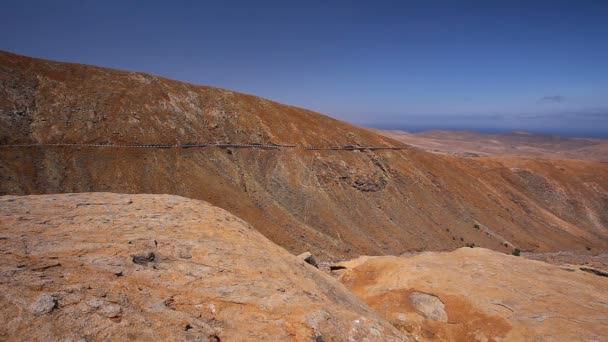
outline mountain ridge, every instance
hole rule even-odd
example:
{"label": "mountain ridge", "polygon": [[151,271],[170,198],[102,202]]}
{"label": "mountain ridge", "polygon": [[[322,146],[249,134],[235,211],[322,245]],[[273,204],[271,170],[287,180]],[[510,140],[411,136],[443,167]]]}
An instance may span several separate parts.
{"label": "mountain ridge", "polygon": [[0,194],[31,194],[104,191],[127,193],[173,194],[206,201],[225,209],[250,223],[264,235],[293,253],[310,251],[322,258],[343,258],[365,254],[398,254],[413,250],[446,250],[473,244],[509,253],[513,247],[533,251],[608,249],[608,166],[597,163],[562,160],[533,160],[482,158],[461,158],[424,152],[368,130],[307,110],[225,90],[186,84],[150,75],[33,59],[0,52],[0,143],[11,143],[178,144],[194,142],[295,144],[305,146],[405,146],[405,150],[321,151],[222,148],[182,149],[116,149],[85,147],[20,147],[0,149]]}
{"label": "mountain ridge", "polygon": [[[368,133],[364,129],[303,108],[284,105],[274,101],[224,89],[186,83],[138,72],[121,71],[82,64],[54,62],[4,52],[0,52],[5,74],[4,82],[17,86],[22,82],[61,98],[62,93],[52,88],[53,84],[66,86],[65,92],[79,92],[83,95],[104,95],[104,105],[113,104],[108,108],[98,108],[101,112],[113,111],[102,117],[95,117],[96,108],[89,105],[84,114],[77,105],[85,107],[87,103],[79,103],[77,98],[65,99],[77,102],[63,108],[67,113],[60,112],[62,108],[48,107],[54,112],[47,115],[68,116],[85,121],[89,125],[81,128],[91,135],[86,142],[136,142],[144,144],[167,144],[198,139],[190,142],[214,142],[219,139],[226,143],[249,143],[304,144],[301,140],[290,141],[289,138],[297,138],[293,127],[287,127],[283,130],[275,130],[271,136],[261,127],[281,118],[267,114],[278,106],[289,115],[299,116],[299,123],[305,126],[308,120],[322,120],[325,125],[330,126],[340,123],[340,128],[347,129],[343,136],[358,134],[381,145],[384,140],[394,145],[403,145],[389,138],[380,138]],[[53,124],[34,121],[31,134],[21,134],[39,142],[77,142],[76,137],[41,132]],[[218,120],[235,119],[240,125],[232,127],[235,135],[225,129],[214,133],[219,121],[200,122],[194,119],[205,114],[200,105],[206,102],[214,102],[215,106],[209,106],[210,116]],[[241,117],[230,117],[231,101],[245,102],[262,122],[256,126]],[[186,121],[180,131],[171,126],[158,127],[167,119],[166,115],[174,114],[178,111],[189,114],[182,117]],[[6,95],[25,108],[29,99],[27,92],[17,93],[14,89]],[[6,142],[10,138],[14,140],[15,132],[10,132],[11,122],[4,117],[0,117],[4,119],[5,129],[0,132],[0,138]],[[159,106],[152,114],[154,121],[137,115],[136,110],[142,110],[139,106],[148,107]],[[172,86],[194,98],[175,98],[173,92],[167,92]],[[134,83],[138,86],[131,88],[122,88],[120,93],[109,87],[113,83],[118,85]],[[124,127],[103,123],[110,118],[123,120]],[[45,73],[48,79],[32,79],[27,73]],[[133,127],[144,125],[151,131],[144,135]],[[316,135],[317,143],[333,145],[323,139],[324,135]],[[27,109],[13,108],[14,113],[28,115]],[[53,128],[64,134],[69,132],[65,126]],[[341,145],[354,144],[354,140],[341,139]],[[95,87],[106,84],[103,90]],[[194,126],[186,132],[189,124]],[[69,70],[66,74],[58,70]],[[243,133],[254,134],[249,136]]]}

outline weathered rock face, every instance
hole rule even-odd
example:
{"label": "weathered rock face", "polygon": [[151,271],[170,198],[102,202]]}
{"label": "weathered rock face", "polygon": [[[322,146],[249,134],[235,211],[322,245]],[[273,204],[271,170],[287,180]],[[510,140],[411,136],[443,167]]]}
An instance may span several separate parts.
{"label": "weathered rock face", "polygon": [[346,269],[340,271],[339,279],[359,297],[375,309],[401,331],[413,333],[419,340],[484,341],[599,341],[608,337],[608,303],[607,298],[608,278],[592,274],[573,267],[561,267],[478,248],[462,248],[449,253],[423,253],[413,257],[363,257],[339,264]]}
{"label": "weathered rock face", "polygon": [[[294,254],[309,251],[321,260],[369,255],[400,254],[406,251],[454,249],[470,244],[507,252],[516,247],[526,251],[586,250],[608,250],[608,164],[572,161],[514,160],[477,158],[471,159],[437,155],[414,149],[369,151],[362,152],[201,148],[179,149],[151,149],[41,146],[37,147],[0,147],[0,194],[29,194],[102,191],[124,193],[151,193],[172,194],[203,200],[227,210],[250,223],[265,236]],[[393,146],[401,144],[391,139],[317,113],[248,95],[210,87],[196,86],[149,75],[89,66],[46,61],[0,52],[0,143],[103,143],[128,144],[248,143],[293,144],[308,146]]]}
{"label": "weathered rock face", "polygon": [[202,202],[169,195],[123,195],[106,193],[15,197],[6,195],[0,200],[0,341],[108,340],[227,341],[407,341],[408,337],[381,319],[333,278],[278,247],[241,220],[223,210]]}

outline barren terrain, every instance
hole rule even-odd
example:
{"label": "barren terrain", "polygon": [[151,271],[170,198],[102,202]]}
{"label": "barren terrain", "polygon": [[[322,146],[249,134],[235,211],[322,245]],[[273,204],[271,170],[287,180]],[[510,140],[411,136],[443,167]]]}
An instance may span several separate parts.
{"label": "barren terrain", "polygon": [[[227,210],[249,223],[266,237],[295,254],[309,251],[323,259],[347,258],[362,255],[400,254],[408,251],[449,250],[471,244],[509,253],[515,248],[533,252],[551,252],[569,250],[599,252],[608,250],[608,164],[589,161],[511,158],[467,158],[426,152],[381,135],[314,112],[231,91],[183,83],[145,74],[34,59],[2,52],[0,59],[0,194],[16,195],[105,191],[125,193],[173,194],[205,201]],[[322,150],[200,147],[196,148],[161,148],[48,146],[55,143],[70,144],[160,144],[247,143],[294,145],[301,147],[396,146],[406,148],[401,150]],[[7,146],[26,143],[33,146]]]}
{"label": "barren terrain", "polygon": [[551,135],[535,134],[524,132],[514,132],[506,134],[482,134],[474,132],[458,131],[431,131],[419,133],[412,133],[395,130],[373,130],[379,133],[405,143],[431,152],[444,153],[467,157],[496,156],[515,156],[537,158],[569,159],[608,162],[608,139],[574,138],[569,138]]}

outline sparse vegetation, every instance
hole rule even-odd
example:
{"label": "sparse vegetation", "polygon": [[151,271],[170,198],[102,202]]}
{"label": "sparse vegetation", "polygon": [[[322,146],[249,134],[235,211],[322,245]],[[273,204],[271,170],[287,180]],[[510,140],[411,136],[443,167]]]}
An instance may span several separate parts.
{"label": "sparse vegetation", "polygon": [[515,248],[512,253],[512,255],[516,256],[520,256],[521,250],[517,248]]}
{"label": "sparse vegetation", "polygon": [[480,225],[479,224],[475,224],[474,227],[474,228],[479,229],[480,229]]}

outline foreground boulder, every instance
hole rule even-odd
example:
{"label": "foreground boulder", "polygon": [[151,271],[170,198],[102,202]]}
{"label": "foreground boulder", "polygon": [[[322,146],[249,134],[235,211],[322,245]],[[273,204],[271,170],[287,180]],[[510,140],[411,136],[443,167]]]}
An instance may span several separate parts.
{"label": "foreground boulder", "polygon": [[419,340],[485,341],[601,341],[608,337],[608,278],[589,273],[576,267],[561,267],[478,248],[462,248],[449,253],[425,253],[412,257],[362,257],[339,265],[346,268],[340,271],[339,279],[359,297],[375,309],[401,331],[415,334]]}
{"label": "foreground boulder", "polygon": [[408,337],[380,318],[332,277],[299,260],[261,235],[246,223],[225,211],[203,202],[167,195],[124,195],[105,193],[30,196],[3,196],[0,201],[0,340],[43,341],[67,340],[80,341],[102,340],[279,341],[331,341],[335,340],[378,341],[407,341]]}

